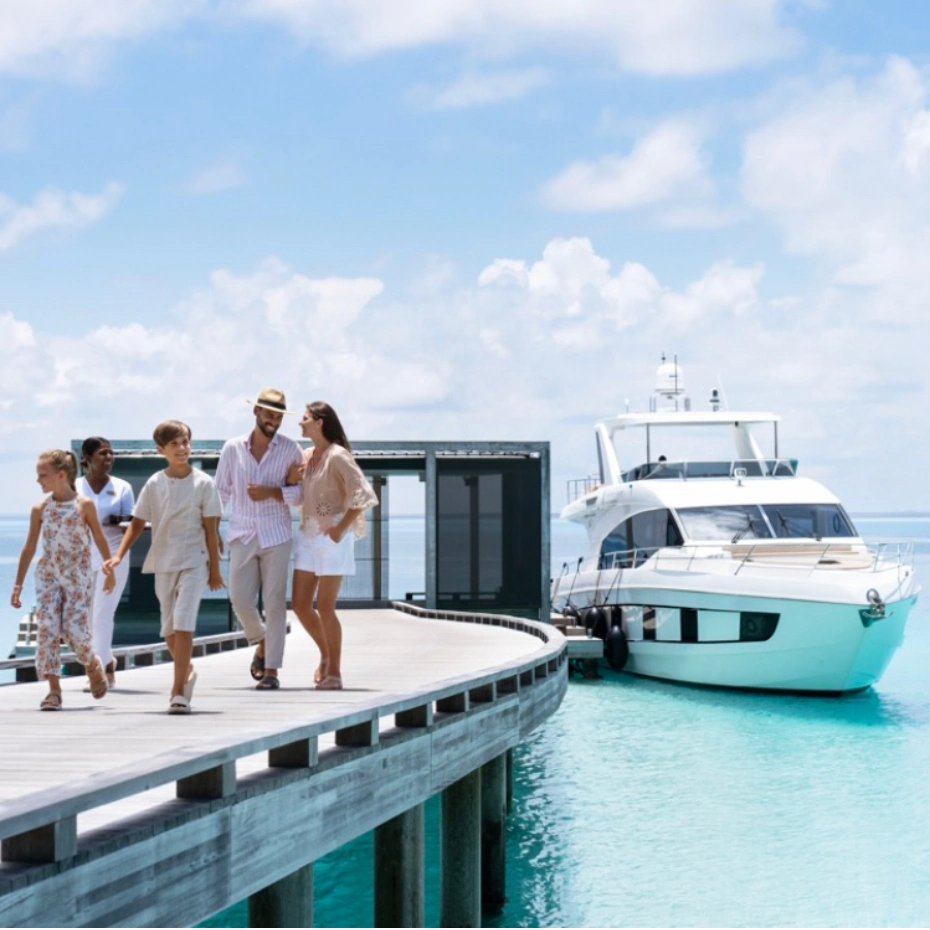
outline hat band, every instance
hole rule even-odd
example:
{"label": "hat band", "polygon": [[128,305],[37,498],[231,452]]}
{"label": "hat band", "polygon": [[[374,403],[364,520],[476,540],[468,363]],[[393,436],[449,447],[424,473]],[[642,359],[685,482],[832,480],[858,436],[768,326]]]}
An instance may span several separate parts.
{"label": "hat band", "polygon": [[286,412],[285,404],[270,400],[265,400],[260,398],[256,403],[257,405],[278,410],[282,412]]}

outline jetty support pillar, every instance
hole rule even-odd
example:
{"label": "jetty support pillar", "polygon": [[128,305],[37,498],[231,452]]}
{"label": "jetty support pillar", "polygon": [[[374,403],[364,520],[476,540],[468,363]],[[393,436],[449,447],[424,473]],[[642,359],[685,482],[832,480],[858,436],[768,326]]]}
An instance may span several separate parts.
{"label": "jetty support pillar", "polygon": [[507,753],[503,753],[481,767],[481,900],[482,910],[490,914],[500,914],[506,902],[506,857],[505,836],[507,801]]}
{"label": "jetty support pillar", "polygon": [[424,927],[424,806],[419,804],[375,828],[374,835],[374,927]]}
{"label": "jetty support pillar", "polygon": [[254,928],[313,928],[313,864],[312,862],[248,897],[248,926]]}
{"label": "jetty support pillar", "polygon": [[440,927],[481,927],[481,769],[477,768],[445,789],[441,796]]}

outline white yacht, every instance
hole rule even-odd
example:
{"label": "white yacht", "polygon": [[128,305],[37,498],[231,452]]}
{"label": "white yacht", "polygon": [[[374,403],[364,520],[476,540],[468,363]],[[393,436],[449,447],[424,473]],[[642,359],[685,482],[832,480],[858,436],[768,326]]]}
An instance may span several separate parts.
{"label": "white yacht", "polygon": [[[553,608],[579,620],[593,636],[604,639],[604,657],[613,668],[638,675],[702,685],[783,691],[839,693],[863,689],[879,679],[902,640],[906,621],[918,593],[911,545],[866,546],[838,499],[820,483],[797,475],[797,461],[779,455],[777,414],[727,411],[717,390],[711,392],[710,410],[692,412],[679,365],[662,361],[649,413],[625,413],[596,423],[599,474],[570,485],[570,501],[560,516],[586,526],[589,542],[587,554],[553,581]],[[770,432],[771,454],[761,451],[766,439],[753,433]],[[720,441],[729,433],[731,451],[720,454]]]}

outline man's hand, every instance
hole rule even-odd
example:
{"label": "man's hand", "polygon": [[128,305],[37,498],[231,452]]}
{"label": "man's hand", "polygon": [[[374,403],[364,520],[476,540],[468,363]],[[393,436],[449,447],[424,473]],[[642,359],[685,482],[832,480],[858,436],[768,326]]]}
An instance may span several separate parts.
{"label": "man's hand", "polygon": [[216,591],[226,587],[219,569],[211,567],[208,580],[208,586],[211,591]]}
{"label": "man's hand", "polygon": [[286,484],[290,486],[298,484],[302,481],[305,470],[305,463],[303,462],[292,464],[289,468],[286,479]]}

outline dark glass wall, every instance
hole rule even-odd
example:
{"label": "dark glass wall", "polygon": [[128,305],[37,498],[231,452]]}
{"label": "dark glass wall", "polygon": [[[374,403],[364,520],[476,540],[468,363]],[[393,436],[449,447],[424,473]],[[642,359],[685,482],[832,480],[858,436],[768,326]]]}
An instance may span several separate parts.
{"label": "dark glass wall", "polygon": [[437,607],[449,609],[500,610],[537,612],[541,605],[542,540],[540,525],[541,471],[539,459],[528,457],[514,460],[468,461],[440,458],[437,462],[437,544],[436,549]]}

